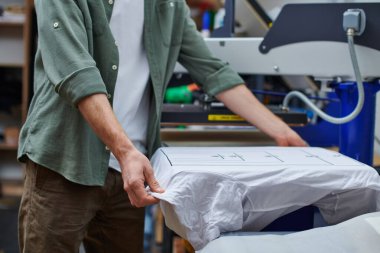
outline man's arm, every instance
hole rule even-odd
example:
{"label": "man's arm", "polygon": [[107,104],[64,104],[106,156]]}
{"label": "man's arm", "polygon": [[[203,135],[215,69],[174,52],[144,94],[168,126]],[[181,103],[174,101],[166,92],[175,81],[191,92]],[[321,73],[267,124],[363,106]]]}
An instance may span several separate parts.
{"label": "man's arm", "polygon": [[147,183],[154,192],[163,192],[154,176],[152,168],[148,159],[140,152],[136,149],[119,123],[113,112],[113,111],[105,94],[95,94],[82,99],[78,104],[79,110],[95,132],[116,157],[121,167],[124,184],[124,188],[128,195],[132,205],[139,207],[157,203],[158,200],[147,194],[144,185],[145,180]]}
{"label": "man's arm", "polygon": [[240,85],[224,91],[216,95],[217,99],[224,103],[230,110],[244,118],[250,123],[274,139],[279,146],[305,146],[307,145],[301,137],[291,129],[280,119],[271,112],[262,104],[255,97],[244,84]]}
{"label": "man's arm", "polygon": [[241,116],[267,134],[276,140],[277,144],[281,146],[305,146],[306,144],[301,138],[282,121],[263,106],[244,85],[238,85],[244,82],[229,66],[228,64],[214,57],[206,45],[204,40],[197,31],[194,21],[190,18],[190,11],[186,7],[186,19],[181,48],[178,60],[189,72],[193,79],[202,86],[203,90],[210,95],[214,95],[230,109]]}

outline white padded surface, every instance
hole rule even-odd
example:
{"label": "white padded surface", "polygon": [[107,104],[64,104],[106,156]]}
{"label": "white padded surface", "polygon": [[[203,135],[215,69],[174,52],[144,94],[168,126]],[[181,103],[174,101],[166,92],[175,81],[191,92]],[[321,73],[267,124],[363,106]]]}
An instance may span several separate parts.
{"label": "white padded surface", "polygon": [[333,226],[312,229],[307,231],[300,232],[283,235],[269,235],[271,234],[259,235],[223,236],[211,242],[204,248],[197,253],[229,253],[233,252],[244,253],[319,253],[376,253],[380,252],[380,212],[360,216]]}

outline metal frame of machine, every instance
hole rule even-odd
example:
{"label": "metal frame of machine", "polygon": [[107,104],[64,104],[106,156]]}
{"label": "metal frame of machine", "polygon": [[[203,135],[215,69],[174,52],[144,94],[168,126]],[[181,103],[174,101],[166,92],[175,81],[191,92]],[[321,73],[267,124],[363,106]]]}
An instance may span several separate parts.
{"label": "metal frame of machine", "polygon": [[[363,9],[366,13],[367,19],[367,28],[363,35],[358,38],[356,49],[358,57],[358,62],[365,85],[365,93],[366,97],[362,111],[354,120],[340,126],[339,148],[342,153],[372,166],[373,154],[376,94],[380,89],[380,84],[377,79],[380,75],[380,49],[375,45],[380,45],[380,36],[377,32],[380,28],[380,3],[340,3],[338,4],[293,4],[285,6],[273,26],[264,38],[209,38],[205,40],[211,51],[219,58],[229,63],[234,70],[243,74],[290,75],[300,75],[313,76],[315,79],[330,83],[330,87],[334,89],[341,100],[341,111],[342,115],[349,113],[355,106],[357,99],[355,77],[352,67],[345,35],[342,26],[342,15],[345,10],[355,8]],[[175,72],[180,73],[187,72],[182,66],[177,65]],[[273,41],[275,42],[271,48],[267,48]],[[295,26],[296,22],[303,26]]]}

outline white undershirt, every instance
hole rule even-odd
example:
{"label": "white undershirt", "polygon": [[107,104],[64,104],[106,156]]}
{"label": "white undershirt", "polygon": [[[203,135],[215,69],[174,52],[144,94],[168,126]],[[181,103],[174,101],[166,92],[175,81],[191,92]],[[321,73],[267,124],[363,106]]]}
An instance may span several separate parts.
{"label": "white undershirt", "polygon": [[[110,27],[117,44],[119,52],[119,60],[118,73],[113,101],[113,109],[117,118],[126,132],[129,138],[140,152],[146,153],[146,142],[149,106],[149,100],[150,88],[147,84],[149,76],[149,68],[147,58],[143,44],[144,6],[144,0],[115,0],[113,10],[110,22]],[[120,165],[112,153],[111,154],[109,166],[120,171]]]}

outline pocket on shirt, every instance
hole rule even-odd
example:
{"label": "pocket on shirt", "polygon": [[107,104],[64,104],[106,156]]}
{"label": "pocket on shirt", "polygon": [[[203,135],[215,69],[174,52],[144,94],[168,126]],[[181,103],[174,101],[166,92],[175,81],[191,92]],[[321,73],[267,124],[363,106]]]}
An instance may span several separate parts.
{"label": "pocket on shirt", "polygon": [[185,12],[185,4],[183,0],[171,0],[165,1],[160,3],[157,7],[157,12],[160,32],[163,42],[164,46],[177,46],[181,44],[185,18],[184,14]]}

